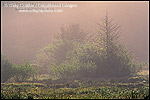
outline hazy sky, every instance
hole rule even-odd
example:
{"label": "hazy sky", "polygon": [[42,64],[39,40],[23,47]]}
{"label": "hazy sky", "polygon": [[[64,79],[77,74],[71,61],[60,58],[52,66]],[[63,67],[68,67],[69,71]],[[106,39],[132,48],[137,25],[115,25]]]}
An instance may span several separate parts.
{"label": "hazy sky", "polygon": [[[37,50],[45,45],[51,41],[52,37],[53,34],[59,32],[60,26],[63,24],[67,25],[73,23],[80,23],[81,27],[86,30],[90,32],[96,32],[98,29],[97,22],[100,22],[100,19],[105,16],[106,11],[108,11],[109,15],[114,18],[114,21],[119,22],[117,23],[121,24],[121,29],[123,33],[122,40],[122,42],[126,45],[128,49],[135,53],[139,60],[149,62],[149,26],[149,3],[148,1],[130,2],[131,1],[126,2],[120,1],[122,2],[109,2],[111,1],[103,2],[98,1],[96,2],[89,1],[87,2],[84,1],[80,2],[77,1],[73,2],[65,2],[71,5],[72,4],[77,5],[77,7],[71,8],[55,8],[57,9],[61,9],[64,11],[62,12],[36,13],[32,12],[28,13],[19,12],[19,11],[12,7],[4,7],[3,3],[7,3],[2,1],[1,6],[1,21],[2,19],[1,26],[1,40],[2,54],[8,56],[8,58],[12,59],[15,63],[22,62],[24,58],[26,58],[31,59],[34,55]],[[66,3],[64,2],[58,2],[61,3]],[[11,2],[6,2],[9,3]],[[32,2],[27,2],[30,3]],[[53,2],[48,2],[51,3]]]}

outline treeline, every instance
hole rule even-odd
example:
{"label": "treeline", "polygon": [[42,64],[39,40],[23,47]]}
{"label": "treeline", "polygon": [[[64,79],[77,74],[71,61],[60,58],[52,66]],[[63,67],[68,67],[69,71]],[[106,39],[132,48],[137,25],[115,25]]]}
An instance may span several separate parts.
{"label": "treeline", "polygon": [[2,57],[1,66],[2,64],[1,70],[2,68],[2,82],[4,82],[8,79],[13,76],[14,77],[16,81],[23,81],[28,78],[32,76],[35,77],[35,74],[41,74],[45,73],[60,78],[75,79],[98,78],[104,77],[110,78],[115,77],[113,78],[126,77],[131,76],[136,74],[139,70],[140,71],[143,65],[135,61],[134,60],[131,53],[121,44],[119,40],[120,36],[120,26],[116,23],[114,23],[112,19],[106,14],[106,15],[102,20],[101,18],[101,23],[97,23],[100,29],[96,32],[98,33],[91,34],[93,33],[88,33],[84,30],[82,30],[79,24],[72,24],[68,26],[66,26],[62,25],[60,29],[60,33],[55,34],[52,42],[41,49],[37,54],[34,59],[34,64],[33,66],[26,61],[25,60],[25,64],[19,65],[12,65],[12,63],[8,60]]}

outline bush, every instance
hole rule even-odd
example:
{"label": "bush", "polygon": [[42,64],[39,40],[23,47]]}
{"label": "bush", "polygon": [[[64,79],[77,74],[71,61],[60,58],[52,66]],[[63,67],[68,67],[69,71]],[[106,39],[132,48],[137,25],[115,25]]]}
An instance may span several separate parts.
{"label": "bush", "polygon": [[4,83],[5,82],[12,77],[14,73],[13,72],[12,62],[4,56],[1,55],[1,82]]}
{"label": "bush", "polygon": [[14,75],[16,81],[19,82],[27,80],[26,79],[31,77],[32,75],[34,80],[34,75],[36,72],[35,68],[30,65],[30,63],[25,60],[23,61],[26,63],[22,64],[14,64],[13,66],[14,70],[13,70],[15,74]]}
{"label": "bush", "polygon": [[54,73],[57,77],[63,78],[74,79],[82,78],[90,76],[91,71],[94,70],[95,66],[96,67],[93,62],[89,62],[83,63],[78,60],[79,59],[73,58],[71,60],[67,61],[67,60],[63,62],[58,66],[55,64],[52,66],[52,69]]}

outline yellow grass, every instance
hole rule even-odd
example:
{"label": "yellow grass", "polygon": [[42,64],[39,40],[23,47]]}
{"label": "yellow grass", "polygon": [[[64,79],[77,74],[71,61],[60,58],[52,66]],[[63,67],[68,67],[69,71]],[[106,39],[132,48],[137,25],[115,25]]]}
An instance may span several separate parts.
{"label": "yellow grass", "polygon": [[148,75],[149,77],[149,70],[143,70],[137,74],[141,75]]}

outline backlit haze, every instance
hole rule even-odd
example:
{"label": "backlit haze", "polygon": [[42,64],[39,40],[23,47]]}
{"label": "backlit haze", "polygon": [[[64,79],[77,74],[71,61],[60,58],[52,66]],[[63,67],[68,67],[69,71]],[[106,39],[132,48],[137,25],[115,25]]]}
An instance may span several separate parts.
{"label": "backlit haze", "polygon": [[[4,7],[3,2],[1,2],[1,54],[6,56],[10,59],[12,59],[14,63],[22,63],[24,58],[31,60],[34,56],[37,51],[44,46],[49,43],[52,39],[53,34],[54,34],[60,31],[60,27],[62,24],[67,25],[74,23],[79,23],[81,26],[81,28],[89,32],[96,32],[98,29],[97,22],[100,22],[100,19],[105,16],[106,12],[107,11],[112,18],[121,25],[121,30],[123,34],[121,38],[121,42],[126,45],[129,50],[137,56],[137,59],[143,62],[149,62],[149,26],[149,3],[145,1],[145,2],[139,1],[141,2],[118,2],[107,2],[99,2],[101,1],[94,2],[90,1],[86,2],[81,2],[77,1],[73,2],[62,2],[64,1],[58,3],[65,3],[77,5],[77,7],[71,8],[58,8],[56,9],[61,9],[64,11],[62,12],[50,12],[36,13],[32,12],[28,13],[18,12],[15,8],[9,7]],[[50,3],[52,2],[47,2]]]}

